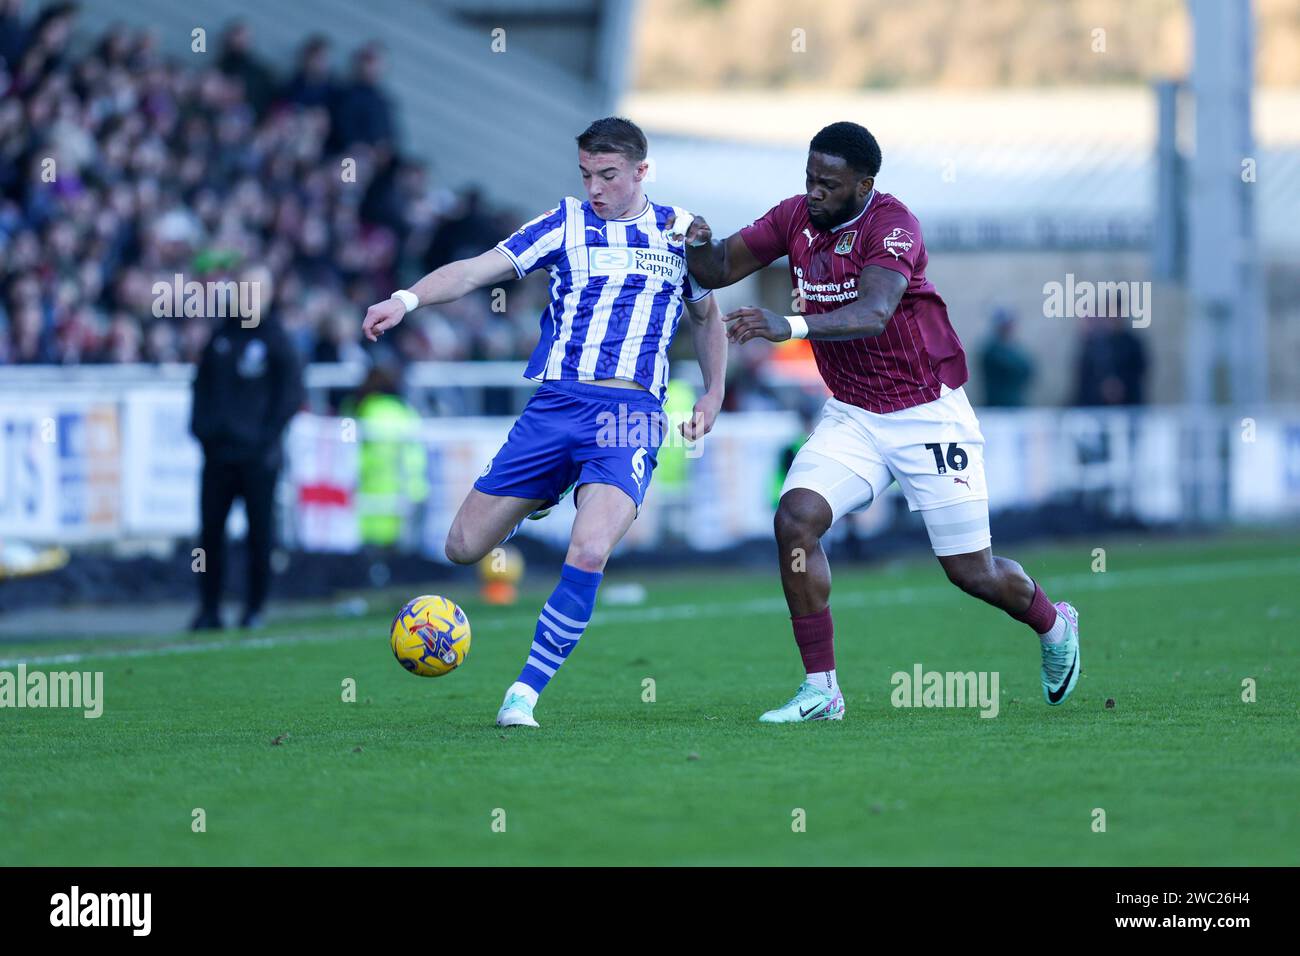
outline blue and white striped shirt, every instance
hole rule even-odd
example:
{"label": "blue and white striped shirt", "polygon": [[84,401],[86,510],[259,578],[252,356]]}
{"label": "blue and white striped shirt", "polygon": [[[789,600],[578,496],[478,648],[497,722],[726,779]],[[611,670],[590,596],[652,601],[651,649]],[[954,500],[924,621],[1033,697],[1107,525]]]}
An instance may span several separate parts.
{"label": "blue and white striped shirt", "polygon": [[625,219],[605,220],[596,215],[587,203],[568,196],[555,208],[530,221],[495,247],[511,261],[519,277],[543,267],[551,274],[551,301],[540,319],[541,335],[524,375],[537,381],[554,380],[587,381],[617,378],[639,383],[662,401],[666,393],[669,348],[684,308],[683,298],[695,302],[711,293],[695,285],[688,275],[683,244],[669,242],[665,225],[669,215],[683,216],[685,209],[646,202],[640,213]]}

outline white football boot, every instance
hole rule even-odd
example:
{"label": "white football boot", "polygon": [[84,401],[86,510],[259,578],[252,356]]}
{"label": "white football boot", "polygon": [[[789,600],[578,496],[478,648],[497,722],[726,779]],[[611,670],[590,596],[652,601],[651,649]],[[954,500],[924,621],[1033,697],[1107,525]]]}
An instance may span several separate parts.
{"label": "white football boot", "polygon": [[538,723],[533,716],[534,705],[522,695],[514,691],[513,684],[511,689],[507,691],[504,701],[496,717],[496,726],[505,727],[518,726],[539,727]]}
{"label": "white football boot", "polygon": [[764,713],[759,718],[760,722],[773,723],[804,722],[818,720],[841,720],[845,712],[845,705],[842,693],[838,692],[832,694],[805,681],[791,700],[781,707]]}

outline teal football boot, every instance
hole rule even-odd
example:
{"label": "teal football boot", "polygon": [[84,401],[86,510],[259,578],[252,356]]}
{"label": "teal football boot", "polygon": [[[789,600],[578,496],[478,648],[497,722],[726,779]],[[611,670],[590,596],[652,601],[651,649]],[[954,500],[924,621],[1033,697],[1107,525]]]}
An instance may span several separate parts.
{"label": "teal football boot", "polygon": [[1078,612],[1070,604],[1062,602],[1055,605],[1057,612],[1066,620],[1066,636],[1056,644],[1041,643],[1042,660],[1041,671],[1042,688],[1046,702],[1054,706],[1063,703],[1073,691],[1077,683],[1081,665],[1079,641]]}

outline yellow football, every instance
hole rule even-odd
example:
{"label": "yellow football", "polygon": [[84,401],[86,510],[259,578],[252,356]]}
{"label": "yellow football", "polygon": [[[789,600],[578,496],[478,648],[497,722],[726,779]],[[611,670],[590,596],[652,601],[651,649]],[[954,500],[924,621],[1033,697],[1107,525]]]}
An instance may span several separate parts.
{"label": "yellow football", "polygon": [[463,663],[471,645],[471,630],[467,616],[461,608],[447,598],[434,595],[425,595],[413,599],[398,612],[392,624],[390,640],[394,655],[404,668],[414,674],[426,677],[439,677],[451,672]]}

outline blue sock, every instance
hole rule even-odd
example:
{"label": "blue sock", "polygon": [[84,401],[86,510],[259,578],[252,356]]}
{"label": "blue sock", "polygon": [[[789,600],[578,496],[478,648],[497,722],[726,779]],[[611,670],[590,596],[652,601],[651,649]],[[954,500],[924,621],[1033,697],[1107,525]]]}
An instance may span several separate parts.
{"label": "blue sock", "polygon": [[560,581],[541,611],[528,658],[517,680],[527,685],[540,694],[576,646],[591,618],[599,585],[603,577],[602,573],[583,571],[566,563],[562,568]]}

